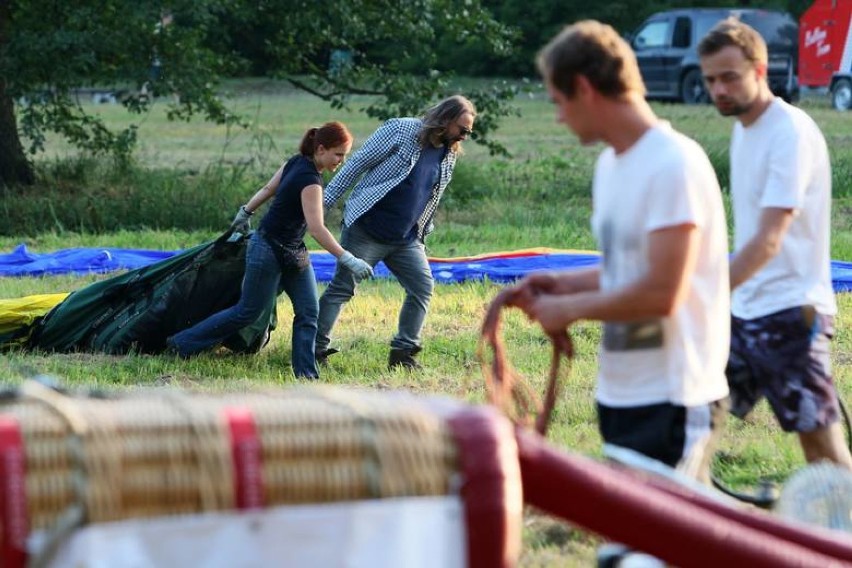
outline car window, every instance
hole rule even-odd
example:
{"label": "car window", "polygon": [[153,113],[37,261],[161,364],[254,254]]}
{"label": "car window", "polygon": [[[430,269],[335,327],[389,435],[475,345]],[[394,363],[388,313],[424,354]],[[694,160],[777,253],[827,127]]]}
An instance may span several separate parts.
{"label": "car window", "polygon": [[638,50],[652,48],[665,47],[668,43],[668,38],[669,22],[664,20],[660,20],[650,22],[641,28],[634,37],[633,43],[633,47]]}
{"label": "car window", "polygon": [[709,31],[720,21],[725,18],[722,16],[716,17],[714,16],[703,17],[697,18],[696,27],[696,37],[700,39],[706,36]]}
{"label": "car window", "polygon": [[784,47],[792,47],[797,45],[798,37],[798,30],[796,22],[789,15],[766,11],[744,12],[741,16],[742,21],[757,30],[769,45],[770,49]]}
{"label": "car window", "polygon": [[686,17],[678,17],[675,22],[674,30],[672,40],[672,46],[678,48],[687,48],[691,46],[692,30],[692,23],[690,18]]}

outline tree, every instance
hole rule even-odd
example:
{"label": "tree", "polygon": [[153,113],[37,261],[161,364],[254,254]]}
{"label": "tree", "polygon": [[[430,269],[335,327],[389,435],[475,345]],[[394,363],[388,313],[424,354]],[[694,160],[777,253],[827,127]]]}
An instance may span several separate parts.
{"label": "tree", "polygon": [[565,25],[581,19],[591,18],[610,24],[622,35],[631,33],[649,16],[658,11],[680,8],[715,7],[746,7],[783,10],[790,12],[797,20],[814,0],[761,0],[757,2],[746,0],[611,0],[604,2],[590,2],[586,0],[483,0],[483,4],[499,22],[510,24],[517,29],[519,36],[511,56],[495,58],[475,45],[473,49],[465,49],[461,56],[454,59],[449,69],[465,69],[466,73],[481,76],[528,77],[536,73],[533,62],[538,51]]}
{"label": "tree", "polygon": [[[17,133],[15,122],[14,110],[11,98],[8,94],[5,76],[0,73],[0,185],[6,180],[14,180],[20,183],[29,184],[33,183],[34,177],[32,170],[24,155]],[[10,25],[10,12],[8,3],[1,3],[0,8],[0,46],[6,45],[8,41],[8,32]],[[6,155],[7,159],[1,158]]]}
{"label": "tree", "polygon": [[[509,53],[514,35],[509,28],[496,22],[477,0],[348,0],[344,2],[313,2],[301,0],[177,0],[144,3],[133,0],[80,0],[65,3],[46,0],[9,0],[0,3],[0,186],[28,184],[35,180],[29,157],[43,149],[47,133],[57,133],[81,149],[127,159],[136,141],[135,129],[111,132],[98,117],[87,113],[76,98],[81,88],[115,89],[129,112],[147,112],[153,95],[178,94],[169,104],[169,118],[187,120],[196,115],[219,123],[239,121],[216,95],[220,79],[257,65],[246,56],[262,59],[267,72],[340,107],[349,104],[352,94],[377,95],[363,110],[376,118],[417,113],[430,101],[449,93],[448,77],[432,68],[436,43],[485,41],[494,53]],[[514,110],[506,103],[516,92],[503,84],[465,92],[486,112],[477,125],[477,140],[497,152],[502,148],[487,138],[501,117]],[[425,64],[417,73],[404,72],[406,59],[416,57]],[[230,49],[243,39],[255,49],[253,53]],[[334,53],[343,64],[329,65]]]}

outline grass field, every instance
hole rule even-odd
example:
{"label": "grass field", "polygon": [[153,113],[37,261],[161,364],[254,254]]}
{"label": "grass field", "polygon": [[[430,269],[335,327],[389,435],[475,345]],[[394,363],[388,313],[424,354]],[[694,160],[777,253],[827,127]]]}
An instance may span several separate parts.
{"label": "grass field", "polygon": [[[595,248],[589,228],[589,189],[593,160],[600,148],[582,148],[564,128],[554,122],[554,110],[541,93],[517,101],[521,115],[506,120],[496,137],[511,151],[512,158],[493,158],[477,145],[468,145],[427,245],[434,256],[465,255],[538,246],[581,249]],[[484,401],[483,381],[475,352],[484,309],[500,288],[495,283],[481,282],[438,286],[424,332],[423,373],[411,374],[386,370],[387,344],[393,334],[402,294],[395,282],[368,281],[344,311],[335,333],[344,353],[331,358],[322,380],[329,384],[443,394],[474,402]],[[240,204],[273,173],[283,156],[293,153],[305,128],[334,118],[345,121],[356,136],[356,148],[378,124],[356,112],[360,103],[356,98],[351,111],[335,111],[314,99],[287,91],[272,83],[251,83],[232,88],[234,106],[253,119],[253,127],[244,131],[197,123],[167,123],[161,102],[139,122],[140,143],[139,164],[182,180],[214,168],[241,168],[240,186],[231,188],[233,206],[221,212],[223,230]],[[278,304],[281,325],[260,355],[247,357],[216,353],[185,361],[164,357],[128,355],[7,353],[0,363],[0,381],[17,382],[36,373],[51,374],[71,385],[123,386],[160,385],[208,389],[247,389],[294,384],[290,366],[289,302],[283,298]],[[720,474],[731,484],[751,486],[764,477],[779,482],[803,463],[795,439],[781,434],[764,406],[745,422],[731,421],[723,442]],[[580,324],[573,331],[578,354],[556,409],[550,442],[566,450],[598,457],[601,443],[595,426],[593,396],[598,325]],[[823,128],[832,150],[836,184],[833,217],[832,257],[852,261],[852,147],[852,113],[836,113],[821,99],[801,103]],[[60,227],[27,235],[0,236],[0,253],[23,241],[38,253],[77,245],[167,249],[190,247],[217,234],[215,230],[147,229],[98,234],[74,232]],[[591,563],[596,538],[530,511],[526,518],[523,566],[585,566]],[[725,166],[731,120],[719,118],[712,108],[654,104],[656,112],[702,143],[715,163]],[[505,336],[513,363],[541,392],[549,363],[548,344],[537,329],[515,312],[505,318]],[[834,372],[845,399],[852,401],[852,296],[841,294],[837,336],[834,345]],[[101,276],[0,279],[0,298],[76,290]],[[53,140],[40,166],[50,168],[74,155],[66,146]],[[127,124],[129,117],[116,105],[90,107],[114,125]],[[120,185],[102,207],[126,207]],[[154,206],[179,209],[182,202],[154,196]]]}

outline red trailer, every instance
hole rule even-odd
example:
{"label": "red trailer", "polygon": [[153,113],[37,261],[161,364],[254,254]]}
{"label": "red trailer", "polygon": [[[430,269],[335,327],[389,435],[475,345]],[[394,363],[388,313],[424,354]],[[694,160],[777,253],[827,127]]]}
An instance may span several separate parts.
{"label": "red trailer", "polygon": [[799,34],[799,82],[801,86],[815,88],[828,88],[834,108],[841,110],[849,110],[852,106],[852,0],[816,0],[800,19]]}

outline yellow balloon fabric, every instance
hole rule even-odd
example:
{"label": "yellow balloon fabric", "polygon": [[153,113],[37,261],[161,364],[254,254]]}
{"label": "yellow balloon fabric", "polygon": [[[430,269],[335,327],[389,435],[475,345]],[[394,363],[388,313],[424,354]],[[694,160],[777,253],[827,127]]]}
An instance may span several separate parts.
{"label": "yellow balloon fabric", "polygon": [[53,294],[47,294],[33,295],[15,299],[0,299],[0,334],[10,332],[18,328],[32,324],[35,319],[44,315],[67,297],[70,293],[57,293]]}

